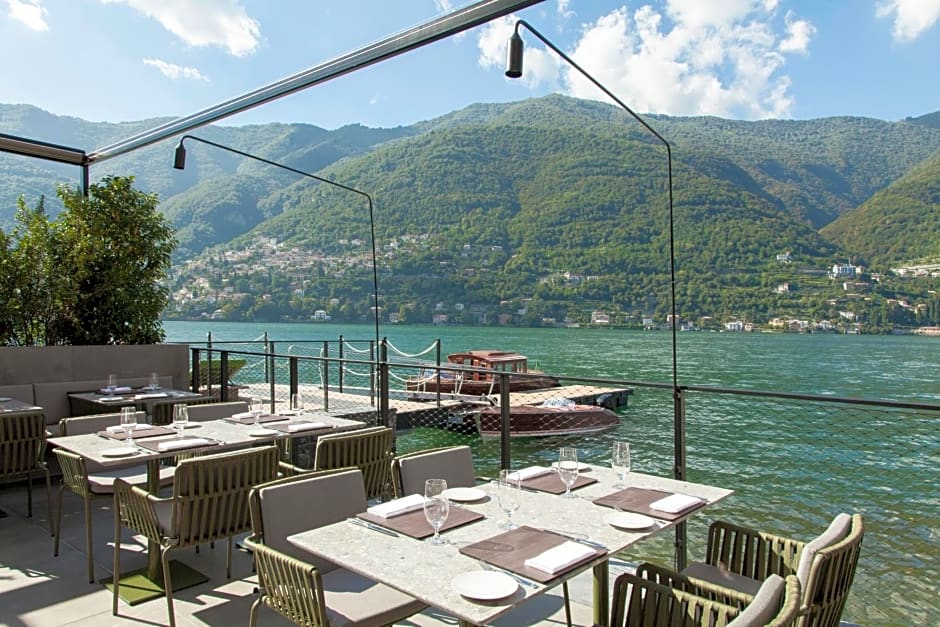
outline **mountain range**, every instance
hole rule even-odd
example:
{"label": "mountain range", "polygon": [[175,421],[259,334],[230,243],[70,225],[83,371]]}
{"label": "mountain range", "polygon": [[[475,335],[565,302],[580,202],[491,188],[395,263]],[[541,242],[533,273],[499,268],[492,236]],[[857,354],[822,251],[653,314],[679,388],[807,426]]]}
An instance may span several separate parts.
{"label": "mountain range", "polygon": [[[557,317],[601,306],[620,311],[662,312],[669,286],[667,163],[665,146],[616,106],[554,95],[512,103],[473,105],[441,117],[405,127],[375,129],[352,125],[330,131],[302,123],[207,127],[192,134],[369,192],[375,202],[375,228],[384,310],[397,311],[430,300],[496,309],[505,301],[524,302],[541,317]],[[844,290],[819,277],[835,264],[850,263],[881,274],[897,266],[940,259],[940,116],[940,112],[893,122],[851,116],[810,120],[737,121],[711,117],[646,116],[647,122],[672,144],[677,306],[683,316],[758,317],[818,310]],[[178,228],[178,287],[192,281],[202,260],[227,250],[246,249],[261,238],[326,257],[350,255],[350,242],[370,240],[368,208],[360,196],[189,140],[186,170],[172,170],[172,142],[166,142],[93,166],[91,175],[134,174],[139,188],[160,194],[161,208]],[[0,105],[0,132],[91,149],[122,139],[165,120],[113,124],[58,117],[25,105]],[[0,154],[0,220],[8,227],[18,195],[52,194],[51,181],[76,181],[75,170]],[[283,308],[308,281],[321,301],[366,278],[361,263],[339,274],[322,262],[310,276],[285,270]],[[875,297],[929,299],[937,281],[900,286],[883,281]],[[368,305],[368,290],[361,288],[359,310]],[[249,304],[238,315],[252,317]],[[248,282],[249,292],[266,287]]]}

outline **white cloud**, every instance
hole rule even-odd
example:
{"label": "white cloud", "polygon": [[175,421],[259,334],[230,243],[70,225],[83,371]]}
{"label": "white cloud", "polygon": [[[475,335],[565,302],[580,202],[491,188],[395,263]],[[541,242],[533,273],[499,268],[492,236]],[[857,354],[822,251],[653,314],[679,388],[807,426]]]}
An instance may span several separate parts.
{"label": "white cloud", "polygon": [[557,0],[557,11],[559,15],[565,19],[569,19],[575,16],[576,12],[570,9],[570,0]]}
{"label": "white cloud", "polygon": [[934,26],[940,17],[940,0],[887,0],[878,4],[876,8],[876,14],[879,18],[894,17],[893,38],[898,41],[912,41]]}
{"label": "white cloud", "polygon": [[178,79],[182,78],[189,79],[202,80],[208,82],[209,78],[202,74],[198,69],[190,67],[186,67],[171,63],[158,59],[144,58],[142,63],[156,68],[165,76],[172,79]]}
{"label": "white cloud", "polygon": [[20,22],[32,30],[40,32],[48,31],[49,27],[44,18],[48,11],[39,4],[38,0],[7,0],[8,10],[8,17],[12,19]]}
{"label": "white cloud", "polygon": [[453,4],[451,0],[434,0],[434,3],[439,13],[445,14],[451,12],[453,9]]}
{"label": "white cloud", "polygon": [[235,56],[245,56],[254,52],[259,45],[260,33],[259,23],[248,15],[244,7],[236,0],[200,0],[196,3],[189,0],[101,0],[104,4],[117,3],[124,3],[141,13],[156,20],[167,30],[177,36],[189,45],[197,47],[218,46],[227,49],[229,53]]}
{"label": "white cloud", "polygon": [[[789,53],[806,53],[816,27],[788,12],[781,26],[777,12],[778,0],[667,0],[662,10],[645,4],[631,14],[625,6],[582,26],[579,38],[568,54],[589,73],[636,111],[684,115],[711,115],[750,119],[788,116],[793,106],[789,77],[782,73]],[[572,67],[528,37],[525,57],[527,82],[531,86],[560,82],[565,92],[576,97],[604,100],[605,96]],[[481,66],[502,65],[512,22],[509,18],[489,24],[480,36]]]}

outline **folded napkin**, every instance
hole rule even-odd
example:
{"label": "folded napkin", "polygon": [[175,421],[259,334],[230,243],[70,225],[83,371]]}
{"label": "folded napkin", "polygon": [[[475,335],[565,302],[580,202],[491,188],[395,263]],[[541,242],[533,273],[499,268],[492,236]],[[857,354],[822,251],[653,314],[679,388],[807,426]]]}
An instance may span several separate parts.
{"label": "folded napkin", "polygon": [[185,448],[189,448],[199,446],[203,446],[212,444],[212,442],[204,438],[185,438],[183,439],[178,439],[162,441],[158,443],[157,448],[160,452]]}
{"label": "folded napkin", "polygon": [[139,400],[159,398],[164,398],[168,396],[168,394],[164,392],[157,392],[153,393],[139,393],[134,396],[135,400]]}
{"label": "folded napkin", "polygon": [[675,514],[682,512],[703,502],[703,499],[697,497],[676,493],[650,503],[649,508],[652,510],[665,512]]}
{"label": "folded napkin", "polygon": [[112,389],[106,387],[99,390],[100,393],[105,394],[121,394],[131,392],[132,388],[128,386],[119,386]]}
{"label": "folded napkin", "polygon": [[118,434],[124,432],[124,428],[120,425],[107,426],[106,431],[110,434]]}
{"label": "folded napkin", "polygon": [[524,561],[524,565],[552,574],[557,573],[595,554],[595,550],[587,545],[572,541],[567,541]]}
{"label": "folded napkin", "polygon": [[[236,420],[254,418],[253,414],[250,412],[241,412],[233,415],[232,418]],[[258,418],[265,417],[272,415],[267,412],[262,412]]]}
{"label": "folded napkin", "polygon": [[389,518],[400,515],[423,508],[425,497],[419,494],[414,494],[367,508],[368,513],[384,518]]}
{"label": "folded napkin", "polygon": [[524,481],[548,473],[553,472],[553,469],[539,466],[532,466],[510,473],[509,477],[514,480]]}
{"label": "folded napkin", "polygon": [[286,425],[287,432],[296,432],[315,429],[320,429],[330,427],[326,423],[320,422],[300,422],[296,423],[290,423]]}

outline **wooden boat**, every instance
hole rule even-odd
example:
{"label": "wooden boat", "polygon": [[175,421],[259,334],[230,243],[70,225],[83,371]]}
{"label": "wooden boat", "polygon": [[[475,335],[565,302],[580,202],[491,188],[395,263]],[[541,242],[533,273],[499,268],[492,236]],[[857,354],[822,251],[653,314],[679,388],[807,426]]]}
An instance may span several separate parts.
{"label": "wooden boat", "polygon": [[[616,427],[620,421],[619,415],[608,409],[592,405],[581,405],[565,398],[552,398],[538,405],[522,405],[510,407],[509,426],[510,437],[531,437],[582,434],[602,431]],[[501,411],[499,407],[485,407],[464,415],[464,430],[474,430],[484,437],[501,435]]]}
{"label": "wooden boat", "polygon": [[515,352],[492,350],[471,350],[464,352],[447,355],[447,367],[457,370],[448,370],[427,369],[419,376],[406,381],[406,390],[414,392],[435,392],[476,396],[500,393],[501,373],[509,373],[510,392],[529,391],[561,386],[558,379],[535,370],[529,370],[527,357]]}

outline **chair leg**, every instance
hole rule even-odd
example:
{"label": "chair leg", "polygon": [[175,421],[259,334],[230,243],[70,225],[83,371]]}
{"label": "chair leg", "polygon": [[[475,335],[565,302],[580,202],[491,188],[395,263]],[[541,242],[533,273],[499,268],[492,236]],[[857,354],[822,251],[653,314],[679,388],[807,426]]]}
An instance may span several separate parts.
{"label": "chair leg", "polygon": [[54,535],[55,533],[52,522],[54,513],[53,509],[52,496],[51,477],[47,467],[45,471],[46,483],[47,507],[48,509],[48,516],[50,523],[50,535]]}
{"label": "chair leg", "polygon": [[570,603],[569,594],[568,581],[563,582],[564,606],[565,610],[566,622],[567,627],[572,627],[572,621]]}
{"label": "chair leg", "polygon": [[89,582],[94,584],[94,568],[93,545],[93,533],[92,522],[91,501],[90,497],[84,497],[85,515],[86,539],[86,545],[88,560],[88,568]]}
{"label": "chair leg", "polygon": [[28,517],[31,518],[32,516],[32,473],[28,471],[27,476],[27,483],[28,505]]}
{"label": "chair leg", "polygon": [[163,583],[165,595],[167,602],[169,621],[169,627],[175,627],[175,615],[173,603],[172,588],[169,554],[169,548],[163,548],[161,551],[161,557],[163,572]]}
{"label": "chair leg", "polygon": [[121,532],[121,523],[119,513],[118,504],[115,502],[114,513],[114,538],[112,588],[113,588],[112,613],[115,617],[118,615],[120,571]]}
{"label": "chair leg", "polygon": [[54,539],[54,557],[58,556],[59,550],[59,544],[61,533],[62,502],[62,495],[65,488],[65,484],[60,484],[58,491],[55,524]]}
{"label": "chair leg", "polygon": [[227,578],[231,580],[232,560],[233,538],[231,535],[228,539],[227,548]]}
{"label": "chair leg", "polygon": [[259,596],[252,604],[250,608],[249,623],[249,627],[256,627],[257,621],[257,616],[258,610],[261,604],[261,599]]}

